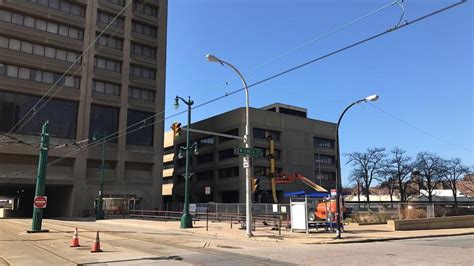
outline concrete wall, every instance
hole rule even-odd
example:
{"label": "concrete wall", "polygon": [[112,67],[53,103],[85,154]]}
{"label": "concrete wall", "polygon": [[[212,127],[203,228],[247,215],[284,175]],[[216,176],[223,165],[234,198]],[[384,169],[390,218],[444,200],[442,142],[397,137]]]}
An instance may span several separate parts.
{"label": "concrete wall", "polygon": [[433,218],[422,219],[404,220],[389,220],[387,223],[389,227],[392,231],[413,230],[422,230],[439,229],[462,228],[467,228],[474,227],[474,215],[470,215],[466,216],[441,217]]}

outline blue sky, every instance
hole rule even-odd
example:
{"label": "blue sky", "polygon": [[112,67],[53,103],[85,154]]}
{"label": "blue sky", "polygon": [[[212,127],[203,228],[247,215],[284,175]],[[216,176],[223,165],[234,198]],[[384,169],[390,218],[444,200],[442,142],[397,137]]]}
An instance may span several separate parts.
{"label": "blue sky", "polygon": [[[459,157],[468,165],[473,165],[473,57],[473,1],[390,34],[252,88],[250,92],[250,105],[258,108],[277,101],[307,108],[311,118],[335,122],[343,109],[353,101],[374,93],[380,94],[380,98],[375,107],[366,104],[354,107],[346,116],[341,126],[341,153],[365,150],[370,147],[401,147],[413,156],[420,151],[432,151],[446,158]],[[400,18],[401,10],[399,6],[391,6],[317,42],[259,68],[254,68],[320,35],[324,34],[391,2],[391,0],[340,1],[280,0],[203,0],[199,1],[169,0],[166,105],[167,116],[176,113],[172,106],[175,95],[190,96],[198,104],[242,87],[232,70],[205,61],[205,55],[211,53],[237,66],[243,73],[250,84],[289,68],[394,26]],[[243,92],[193,111],[193,122],[245,105]],[[406,0],[405,5],[405,19],[410,20],[456,1]],[[174,120],[185,121],[185,116],[165,121],[165,131]],[[342,173],[344,179],[351,168],[343,162]]]}

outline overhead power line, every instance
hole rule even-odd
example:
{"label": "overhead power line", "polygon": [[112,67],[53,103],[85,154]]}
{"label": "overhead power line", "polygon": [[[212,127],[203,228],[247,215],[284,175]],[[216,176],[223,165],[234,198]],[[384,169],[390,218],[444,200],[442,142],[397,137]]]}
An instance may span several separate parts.
{"label": "overhead power line", "polygon": [[[424,15],[410,21],[406,21],[404,24],[396,26],[383,32],[374,35],[341,48],[329,53],[306,62],[271,76],[249,85],[248,88],[250,88],[297,70],[303,67],[322,60],[331,56],[365,43],[393,32],[405,27],[421,21],[438,14],[446,11],[464,3],[468,0],[462,0],[460,1]],[[147,127],[185,113],[187,111],[182,111],[149,124],[145,125],[146,121],[155,117],[163,112],[154,115],[146,119],[140,121],[129,127],[120,130],[105,137],[109,141],[132,133]],[[244,88],[240,88],[200,104],[192,107],[193,110],[204,106],[230,96],[244,90]],[[87,146],[83,149],[73,151],[47,164],[49,166],[67,158],[74,153],[85,151],[96,146],[100,145],[101,141],[96,141]],[[145,126],[143,126],[127,132],[126,130],[141,123]],[[23,173],[22,175],[35,171],[37,169]],[[122,131],[126,131],[125,133],[119,134]]]}

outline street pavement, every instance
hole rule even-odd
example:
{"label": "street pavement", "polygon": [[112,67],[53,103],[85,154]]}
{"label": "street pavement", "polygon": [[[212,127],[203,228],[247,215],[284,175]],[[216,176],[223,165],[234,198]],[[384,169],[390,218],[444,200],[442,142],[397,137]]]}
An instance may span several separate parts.
{"label": "street pavement", "polygon": [[[207,232],[202,223],[196,224],[196,228],[180,230],[177,222],[164,222],[124,219],[92,221],[43,220],[43,227],[49,229],[49,233],[27,234],[26,230],[31,226],[31,219],[2,219],[0,223],[0,265],[148,265],[178,265],[182,264],[205,265],[378,265],[399,265],[403,264],[416,265],[474,265],[474,236],[471,228],[462,231],[468,235],[443,237],[428,237],[435,235],[460,234],[460,231],[440,230],[430,230],[430,234],[420,231],[410,231],[407,237],[427,237],[423,238],[361,243],[327,242],[334,237],[332,233],[322,232],[312,234],[283,232],[281,237],[274,231],[257,230],[253,239],[246,239],[244,230],[231,229],[228,223],[212,223]],[[372,233],[381,236],[391,233],[378,226],[354,227],[343,234],[351,240],[374,241]],[[94,240],[96,231],[100,231],[102,253],[91,253],[90,249]],[[69,248],[74,227],[78,227],[81,247],[77,248]],[[351,239],[351,234],[360,237]]]}

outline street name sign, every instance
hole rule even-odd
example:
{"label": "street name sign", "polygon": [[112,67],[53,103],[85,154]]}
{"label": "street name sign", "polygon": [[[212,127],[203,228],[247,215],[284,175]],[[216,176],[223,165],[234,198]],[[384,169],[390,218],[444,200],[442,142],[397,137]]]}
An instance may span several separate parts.
{"label": "street name sign", "polygon": [[263,150],[258,148],[250,148],[240,147],[236,147],[234,148],[234,152],[235,154],[244,155],[248,155],[254,157],[262,157],[263,155]]}
{"label": "street name sign", "polygon": [[45,196],[35,196],[34,201],[34,207],[39,208],[46,208],[47,204],[47,197]]}

